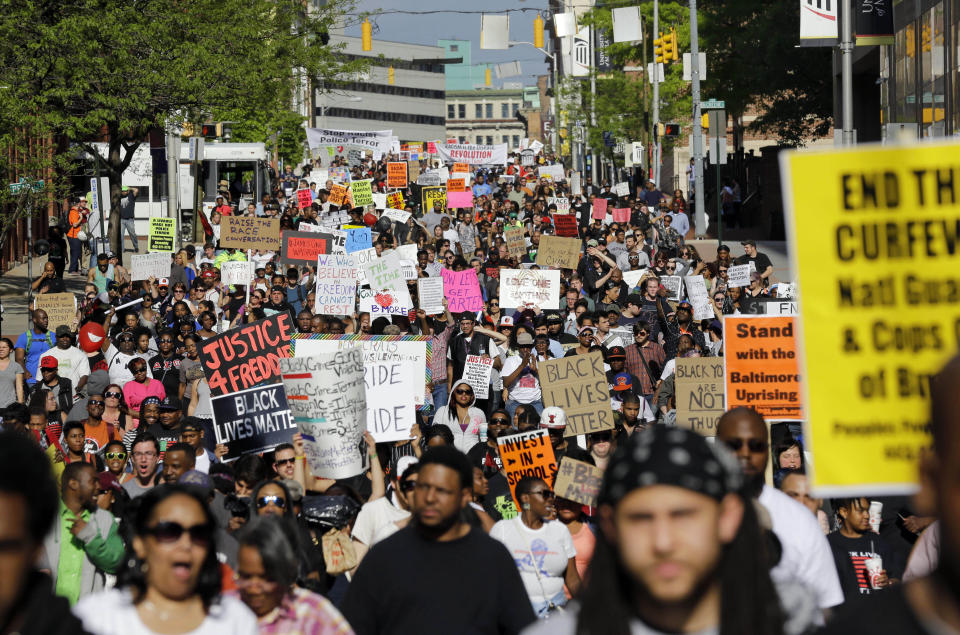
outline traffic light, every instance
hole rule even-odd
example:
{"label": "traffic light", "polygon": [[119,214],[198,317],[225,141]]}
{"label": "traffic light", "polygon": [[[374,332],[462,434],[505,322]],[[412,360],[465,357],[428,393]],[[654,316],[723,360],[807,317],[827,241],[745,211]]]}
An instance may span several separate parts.
{"label": "traffic light", "polygon": [[372,25],[368,19],[365,19],[361,26],[362,28],[362,33],[361,42],[363,51],[372,51]]}
{"label": "traffic light", "polygon": [[485,70],[485,86],[490,87],[492,84],[492,75],[491,70],[488,66]]}
{"label": "traffic light", "polygon": [[664,33],[660,32],[660,37],[653,40],[654,48],[654,55],[656,63],[664,63],[664,56],[665,52],[663,34]]}
{"label": "traffic light", "polygon": [[533,43],[536,48],[544,49],[544,21],[539,13],[538,14],[534,21],[534,32]]}
{"label": "traffic light", "polygon": [[388,69],[388,84],[392,86],[395,82],[395,71],[393,66],[391,65]]}
{"label": "traffic light", "polygon": [[672,60],[675,61],[679,60],[677,37],[676,28],[671,28],[670,32],[662,37],[663,45],[663,54],[664,60],[668,62]]}
{"label": "traffic light", "polygon": [[200,136],[205,138],[212,137],[219,137],[223,136],[223,123],[207,123],[200,126]]}
{"label": "traffic light", "polygon": [[675,138],[680,136],[680,124],[676,123],[665,123],[663,130],[663,136]]}
{"label": "traffic light", "polygon": [[706,129],[710,128],[709,127],[709,116],[707,113],[703,113],[701,117],[701,128]]}

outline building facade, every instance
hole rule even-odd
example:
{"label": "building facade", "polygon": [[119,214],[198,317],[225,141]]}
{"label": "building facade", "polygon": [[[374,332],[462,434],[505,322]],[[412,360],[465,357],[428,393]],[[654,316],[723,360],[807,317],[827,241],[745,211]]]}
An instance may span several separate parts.
{"label": "building facade", "polygon": [[460,59],[460,62],[449,63],[445,65],[446,90],[451,91],[467,91],[472,90],[477,86],[483,85],[485,81],[484,67],[473,68],[471,50],[472,42],[468,40],[437,40],[437,45],[444,50],[446,59]]}
{"label": "building facade", "polygon": [[443,60],[445,56],[444,49],[437,47],[384,41],[374,37],[372,51],[362,51],[361,38],[331,34],[331,44],[345,43],[344,54],[354,58],[367,57],[373,60],[369,71],[353,81],[329,90],[320,84],[314,87],[312,126],[319,128],[358,130],[391,130],[402,141],[427,141],[441,139],[445,132],[446,86]]}
{"label": "building facade", "polygon": [[[518,87],[514,88],[448,91],[446,105],[446,138],[455,138],[462,143],[490,145],[507,143],[510,150],[519,148],[523,138],[543,140],[539,121],[540,99],[537,87]],[[518,114],[528,119],[526,125],[518,118]],[[532,115],[536,121],[530,121]]]}

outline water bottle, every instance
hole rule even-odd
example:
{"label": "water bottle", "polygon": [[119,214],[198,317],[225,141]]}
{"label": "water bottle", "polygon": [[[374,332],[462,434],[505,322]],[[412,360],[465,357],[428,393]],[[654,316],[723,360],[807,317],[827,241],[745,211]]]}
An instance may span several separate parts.
{"label": "water bottle", "polygon": [[487,439],[487,433],[488,425],[485,421],[479,424],[479,439],[481,443],[486,443]]}

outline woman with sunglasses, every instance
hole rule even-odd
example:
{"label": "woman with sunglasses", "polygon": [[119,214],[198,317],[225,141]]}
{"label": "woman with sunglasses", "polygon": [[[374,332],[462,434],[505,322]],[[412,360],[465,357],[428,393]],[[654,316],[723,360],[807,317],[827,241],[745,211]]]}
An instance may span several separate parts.
{"label": "woman with sunglasses", "polygon": [[232,318],[230,322],[229,328],[233,329],[239,324],[243,323],[247,313],[254,309],[261,309],[265,300],[265,292],[259,289],[251,290],[249,301],[241,305]]}
{"label": "woman with sunglasses", "polygon": [[104,464],[107,472],[111,473],[121,485],[127,481],[133,479],[133,472],[126,469],[129,463],[129,454],[124,445],[121,441],[114,440],[107,443],[104,448]]}
{"label": "woman with sunglasses", "polygon": [[127,417],[124,411],[122,390],[118,384],[110,384],[103,393],[104,401],[104,412],[102,416],[103,421],[125,432],[135,427],[132,419]]}
{"label": "woman with sunglasses", "polygon": [[567,604],[564,584],[574,596],[580,591],[580,580],[575,561],[576,552],[569,530],[556,519],[555,494],[542,479],[525,475],[517,484],[515,494],[522,507],[520,515],[509,520],[497,521],[489,535],[502,542],[515,560],[535,613],[542,619]]}
{"label": "woman with sunglasses", "polygon": [[486,417],[483,411],[473,406],[476,400],[473,389],[465,380],[459,380],[453,385],[450,400],[447,405],[439,407],[434,416],[433,425],[441,425],[447,427],[453,435],[455,448],[466,453],[480,441],[479,436],[481,426],[486,426]]}
{"label": "woman with sunglasses", "polygon": [[140,414],[140,406],[143,400],[148,397],[155,397],[161,401],[167,396],[162,382],[155,380],[148,376],[148,365],[146,361],[138,358],[129,363],[129,367],[134,379],[124,384],[124,394],[128,415],[133,419],[135,424],[139,424]]}
{"label": "woman with sunglasses", "polygon": [[118,588],[83,598],[73,609],[87,631],[96,635],[137,635],[151,633],[205,635],[228,633],[232,635],[255,635],[258,631],[255,616],[239,599],[221,595],[221,571],[213,544],[216,522],[201,493],[187,486],[169,484],[152,488],[140,497],[139,504],[131,521],[133,538],[128,546],[124,564],[118,575]]}

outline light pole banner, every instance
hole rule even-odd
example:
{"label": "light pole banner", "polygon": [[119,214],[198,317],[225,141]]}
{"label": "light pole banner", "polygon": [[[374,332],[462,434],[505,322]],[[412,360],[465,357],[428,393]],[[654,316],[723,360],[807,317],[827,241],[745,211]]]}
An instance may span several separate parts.
{"label": "light pole banner", "polygon": [[345,146],[354,146],[384,153],[389,153],[391,146],[391,141],[393,134],[392,130],[368,131],[359,131],[306,128],[308,143],[310,148]]}
{"label": "light pole banner", "polygon": [[800,46],[835,46],[838,42],[838,5],[840,0],[800,0]]}

